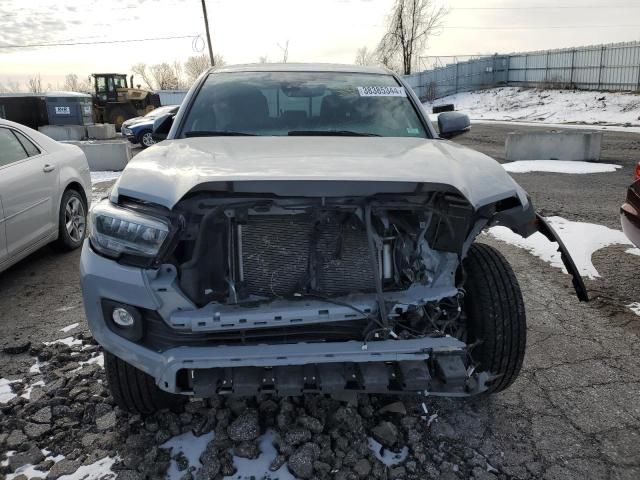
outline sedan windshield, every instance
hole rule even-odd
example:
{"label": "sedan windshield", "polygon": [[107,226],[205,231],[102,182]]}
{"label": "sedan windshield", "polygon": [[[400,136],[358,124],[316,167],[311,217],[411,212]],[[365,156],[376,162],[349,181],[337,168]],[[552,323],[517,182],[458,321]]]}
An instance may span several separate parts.
{"label": "sedan windshield", "polygon": [[428,136],[421,120],[405,90],[392,75],[384,74],[330,72],[234,72],[210,74],[197,95],[186,117],[179,137],[256,135],[269,136],[354,136],[410,137],[424,138]]}

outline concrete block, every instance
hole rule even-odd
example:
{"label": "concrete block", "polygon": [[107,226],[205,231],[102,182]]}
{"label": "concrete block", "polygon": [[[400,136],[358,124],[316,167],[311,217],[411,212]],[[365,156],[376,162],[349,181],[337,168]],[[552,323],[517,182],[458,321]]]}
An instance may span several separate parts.
{"label": "concrete block", "polygon": [[561,160],[598,161],[600,157],[603,133],[599,131],[557,131],[553,130],[544,132],[520,132],[508,134],[505,146],[505,157],[506,161],[529,160]]}
{"label": "concrete block", "polygon": [[78,141],[86,138],[86,127],[79,125],[47,125],[38,127],[38,130],[42,133],[57,141]]}
{"label": "concrete block", "polygon": [[124,169],[131,158],[132,158],[130,141],[115,141],[103,141],[99,142],[91,141],[75,141],[65,142],[76,145],[82,149],[86,156],[91,171],[119,171]]}
{"label": "concrete block", "polygon": [[111,139],[116,137],[116,132],[115,125],[111,124],[97,124],[93,125],[87,125],[87,134],[89,139],[106,140]]}

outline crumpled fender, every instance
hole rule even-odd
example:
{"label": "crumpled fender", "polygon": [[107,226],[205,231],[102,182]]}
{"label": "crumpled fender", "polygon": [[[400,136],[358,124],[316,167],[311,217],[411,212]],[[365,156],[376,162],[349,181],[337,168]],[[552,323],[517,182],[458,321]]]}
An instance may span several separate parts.
{"label": "crumpled fender", "polygon": [[558,243],[558,250],[561,254],[561,259],[567,271],[572,278],[572,283],[579,300],[584,302],[588,302],[589,298],[587,290],[582,278],[575,264],[566,247],[560,237],[544,218],[540,214],[536,213],[536,218],[537,230],[551,241]]}

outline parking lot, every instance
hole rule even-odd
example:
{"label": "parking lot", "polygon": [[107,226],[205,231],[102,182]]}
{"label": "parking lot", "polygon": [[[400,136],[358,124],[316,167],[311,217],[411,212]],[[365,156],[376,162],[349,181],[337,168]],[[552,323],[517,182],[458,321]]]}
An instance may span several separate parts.
{"label": "parking lot", "polygon": [[[144,474],[163,476],[170,463],[169,454],[156,448],[178,433],[196,431],[202,435],[214,430],[221,452],[230,441],[222,432],[248,406],[257,410],[260,431],[270,428],[277,432],[300,417],[317,419],[325,428],[317,430],[301,421],[301,427],[321,453],[308,456],[329,466],[325,477],[350,478],[359,470],[361,478],[577,478],[640,479],[640,342],[640,318],[625,306],[640,299],[636,284],[640,257],[626,253],[629,245],[615,245],[599,250],[591,260],[602,277],[586,281],[593,301],[579,304],[571,288],[569,276],[522,249],[483,235],[480,240],[499,247],[513,266],[524,293],[529,325],[527,352],[523,373],[510,389],[499,395],[466,400],[402,397],[391,413],[378,409],[399,399],[384,397],[361,398],[358,409],[315,397],[275,401],[262,398],[245,402],[217,400],[207,407],[199,402],[184,415],[143,420],[112,409],[104,383],[104,372],[97,361],[84,365],[96,356],[84,320],[78,270],[79,251],[61,255],[46,247],[0,275],[0,348],[13,353],[0,353],[0,378],[19,379],[13,391],[24,393],[31,387],[31,397],[0,405],[0,451],[47,449],[66,458],[55,467],[68,474],[105,456],[120,457],[113,468],[123,478],[140,478]],[[640,134],[605,130],[602,161],[623,166],[615,172],[583,175],[532,172],[512,175],[529,193],[539,213],[619,229],[618,209],[640,156]],[[502,160],[505,136],[510,131],[545,128],[502,124],[478,124],[457,141]],[[373,459],[366,445],[372,430],[389,421],[390,446],[409,447],[407,459],[386,469]],[[52,418],[39,421],[32,416],[51,405],[33,391],[47,391],[55,399]],[[14,437],[26,424],[47,425],[18,443]],[[229,459],[222,453],[220,471],[230,474]],[[111,182],[98,184],[93,198],[106,191]],[[76,340],[62,344],[40,345],[70,336]],[[37,354],[48,363],[33,369]],[[77,322],[78,326],[65,332],[60,330]],[[32,388],[41,379],[44,386]]]}

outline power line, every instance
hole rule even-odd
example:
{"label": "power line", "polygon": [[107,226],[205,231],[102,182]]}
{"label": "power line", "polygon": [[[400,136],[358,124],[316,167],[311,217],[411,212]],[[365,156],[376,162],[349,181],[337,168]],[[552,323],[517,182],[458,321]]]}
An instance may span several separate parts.
{"label": "power line", "polygon": [[84,42],[70,42],[50,43],[34,44],[12,45],[0,45],[0,49],[14,49],[38,47],[62,46],[85,45],[108,44],[154,41],[180,39],[193,38],[199,35],[190,35],[174,36],[145,38],[137,39],[115,40],[96,41]]}

